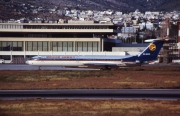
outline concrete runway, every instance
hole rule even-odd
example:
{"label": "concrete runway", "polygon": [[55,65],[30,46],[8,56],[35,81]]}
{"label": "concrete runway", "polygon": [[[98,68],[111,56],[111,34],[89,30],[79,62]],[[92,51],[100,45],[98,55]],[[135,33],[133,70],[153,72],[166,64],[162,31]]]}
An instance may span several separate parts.
{"label": "concrete runway", "polygon": [[138,99],[142,99],[161,100],[179,100],[180,98],[180,89],[117,89],[119,90],[115,89],[66,89],[62,90],[0,90],[0,99],[3,100],[25,99],[39,98],[44,99],[120,99],[127,100]]}
{"label": "concrete runway", "polygon": [[[39,70],[39,66],[36,66],[24,64],[0,64],[0,70]],[[40,70],[101,70],[99,69],[85,68],[67,68],[59,66],[44,66],[40,67]]]}

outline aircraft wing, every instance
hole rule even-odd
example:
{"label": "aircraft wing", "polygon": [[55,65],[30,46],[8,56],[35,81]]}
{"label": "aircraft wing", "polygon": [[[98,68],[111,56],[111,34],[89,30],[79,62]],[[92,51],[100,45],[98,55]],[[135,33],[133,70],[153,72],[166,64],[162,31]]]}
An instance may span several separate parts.
{"label": "aircraft wing", "polygon": [[103,62],[101,63],[93,62],[95,63],[92,62],[90,63],[83,63],[84,65],[89,66],[113,66],[126,65],[123,63],[121,64],[117,63],[119,64],[115,63],[107,63]]}

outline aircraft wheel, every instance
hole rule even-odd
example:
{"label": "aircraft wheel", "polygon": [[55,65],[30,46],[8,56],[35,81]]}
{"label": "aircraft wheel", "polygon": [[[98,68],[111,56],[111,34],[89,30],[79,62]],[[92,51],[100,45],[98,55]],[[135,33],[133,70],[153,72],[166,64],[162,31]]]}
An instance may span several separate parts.
{"label": "aircraft wheel", "polygon": [[111,70],[111,68],[109,67],[104,67],[106,68],[102,68],[99,70]]}

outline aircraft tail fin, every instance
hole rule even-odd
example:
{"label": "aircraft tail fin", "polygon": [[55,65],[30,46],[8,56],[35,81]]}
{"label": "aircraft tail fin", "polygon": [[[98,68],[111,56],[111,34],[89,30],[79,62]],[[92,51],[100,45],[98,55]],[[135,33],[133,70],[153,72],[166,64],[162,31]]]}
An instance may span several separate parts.
{"label": "aircraft tail fin", "polygon": [[152,40],[148,40],[144,42],[151,42],[147,48],[142,52],[138,55],[137,56],[137,60],[140,61],[149,61],[156,60],[159,53],[165,41],[169,41],[168,40],[156,39],[150,39]]}

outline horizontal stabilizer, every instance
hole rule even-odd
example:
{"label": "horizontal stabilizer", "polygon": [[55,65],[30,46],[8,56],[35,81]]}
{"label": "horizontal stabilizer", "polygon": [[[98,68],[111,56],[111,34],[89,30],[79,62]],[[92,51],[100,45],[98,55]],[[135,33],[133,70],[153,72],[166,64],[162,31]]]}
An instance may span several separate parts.
{"label": "horizontal stabilizer", "polygon": [[169,39],[147,39],[149,40],[145,40],[145,42],[155,42],[162,41],[163,42],[171,40]]}

